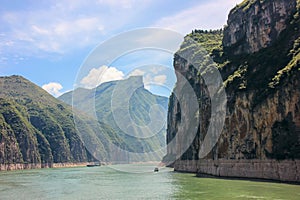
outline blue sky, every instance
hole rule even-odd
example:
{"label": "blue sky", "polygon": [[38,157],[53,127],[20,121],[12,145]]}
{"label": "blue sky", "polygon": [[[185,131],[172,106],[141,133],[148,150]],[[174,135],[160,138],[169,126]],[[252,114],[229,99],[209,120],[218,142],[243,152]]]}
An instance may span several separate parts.
{"label": "blue sky", "polygon": [[[90,1],[86,0],[56,0],[50,1],[42,0],[38,1],[32,0],[19,1],[15,0],[0,0],[1,4],[0,11],[0,75],[4,76],[16,74],[21,75],[47,90],[56,97],[66,91],[72,90],[75,84],[81,66],[91,51],[106,40],[124,32],[139,28],[154,27],[170,29],[184,35],[195,29],[215,29],[222,28],[226,23],[228,13],[234,6],[243,0],[189,0],[185,1],[175,0],[101,0]],[[158,81],[163,86],[173,87],[161,74],[148,74],[142,69],[150,68],[157,73],[154,66],[142,66],[137,70],[125,70],[128,61],[134,60],[134,55],[141,59],[147,59],[137,53],[129,56],[125,59],[120,59],[114,62],[110,67],[100,63],[93,67],[94,71],[86,72],[86,81],[80,80],[83,86],[91,87],[100,83],[94,80],[96,75],[104,71],[102,82],[125,78],[130,73],[137,75],[144,75],[144,82]],[[172,54],[166,54],[163,61],[157,64],[172,67]],[[149,84],[147,87],[160,94],[168,95],[167,92],[161,92]],[[155,53],[149,51],[149,55]]]}

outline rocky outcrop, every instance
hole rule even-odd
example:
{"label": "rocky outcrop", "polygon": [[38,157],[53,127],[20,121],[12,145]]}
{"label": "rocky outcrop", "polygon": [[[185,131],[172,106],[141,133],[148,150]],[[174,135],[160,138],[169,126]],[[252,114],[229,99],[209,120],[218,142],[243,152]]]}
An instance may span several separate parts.
{"label": "rocky outcrop", "polygon": [[299,132],[296,131],[299,126],[300,90],[299,73],[294,78],[265,99],[263,99],[255,105],[254,100],[255,92],[247,92],[237,95],[234,102],[228,102],[232,104],[232,110],[228,112],[226,122],[220,140],[218,157],[229,159],[266,159],[270,158],[283,159],[300,159],[299,144]]}
{"label": "rocky outcrop", "polygon": [[287,23],[291,18],[292,14],[294,14],[296,10],[296,0],[288,0],[256,1],[251,0],[245,1],[239,5],[230,12],[229,17],[227,22],[228,26],[225,27],[224,31],[224,35],[223,44],[225,48],[231,49],[234,54],[252,53],[258,51],[262,48],[270,46],[279,36],[282,31],[287,28]]}
{"label": "rocky outcrop", "polygon": [[[191,54],[196,45],[203,46],[197,38],[206,38],[205,34],[212,33],[195,32],[187,36],[181,48],[174,57],[174,67],[177,73],[177,83],[169,103],[167,136],[168,148],[167,158],[173,159],[173,165],[176,171],[188,171],[220,176],[259,178],[286,181],[299,182],[300,141],[300,53],[299,42],[300,34],[299,5],[296,9],[296,1],[256,1],[245,1],[230,13],[227,27],[224,31],[223,47],[216,46],[214,50],[210,51],[206,55],[199,55],[200,50]],[[208,90],[210,86],[202,77],[214,66],[218,67],[223,80],[227,98],[225,122],[216,143],[204,157],[200,156],[206,136],[212,120],[212,97]],[[183,76],[193,88],[199,102],[199,113],[197,119],[199,123],[196,134],[188,149],[183,152],[178,151],[186,140],[178,139],[190,134],[190,130],[184,127],[181,120],[186,107],[189,103],[188,99],[180,102],[175,96],[185,95],[185,91],[177,89]],[[269,31],[261,24],[264,20],[270,24]],[[189,44],[188,39],[193,39],[198,44]],[[207,60],[208,54],[214,60],[214,64]],[[253,16],[257,16],[258,23],[253,23]],[[175,137],[177,140],[174,146],[171,142]]]}

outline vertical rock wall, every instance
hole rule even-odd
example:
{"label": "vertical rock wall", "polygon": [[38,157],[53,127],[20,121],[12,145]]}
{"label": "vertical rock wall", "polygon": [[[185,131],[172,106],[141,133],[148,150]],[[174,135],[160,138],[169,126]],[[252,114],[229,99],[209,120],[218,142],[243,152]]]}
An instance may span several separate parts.
{"label": "vertical rock wall", "polygon": [[[227,106],[225,123],[217,143],[203,160],[199,156],[200,149],[211,119],[210,107],[211,107],[210,95],[199,73],[195,73],[191,63],[189,59],[184,59],[176,54],[174,58],[174,69],[189,81],[199,99],[199,125],[197,134],[189,148],[183,153],[178,154],[178,149],[183,141],[176,141],[176,145],[168,145],[168,156],[175,160],[173,165],[177,171],[195,172],[219,176],[242,177],[259,178],[286,181],[299,182],[300,156],[300,73],[299,49],[296,39],[300,36],[299,23],[299,18],[295,17],[297,13],[296,0],[287,1],[283,0],[265,1],[245,1],[230,12],[227,26],[224,31],[223,46],[223,54],[232,55],[220,58],[226,62],[219,62],[219,67],[226,88],[227,98]],[[173,94],[170,99],[168,117],[167,142],[171,141],[177,134],[188,134],[187,129],[183,129],[179,119],[184,111],[183,107]],[[271,88],[269,82],[275,80],[278,76],[281,83]],[[180,51],[186,51],[187,47],[183,45]],[[281,63],[273,63],[277,58]],[[272,59],[272,53],[277,57]],[[264,59],[264,55],[270,56]],[[256,62],[259,58],[262,62]]]}

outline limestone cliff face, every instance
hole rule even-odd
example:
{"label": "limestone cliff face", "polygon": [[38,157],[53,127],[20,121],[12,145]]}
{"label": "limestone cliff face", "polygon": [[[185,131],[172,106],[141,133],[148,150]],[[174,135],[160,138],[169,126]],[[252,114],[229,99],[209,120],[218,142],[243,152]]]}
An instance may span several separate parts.
{"label": "limestone cliff face", "polygon": [[286,28],[287,24],[285,23],[289,20],[296,9],[296,0],[276,0],[268,1],[264,0],[262,1],[245,1],[230,12],[228,22],[228,26],[224,30],[224,38],[223,43],[224,47],[231,47],[234,54],[251,53],[256,52],[260,49],[270,46],[279,36],[282,31]]}
{"label": "limestone cliff face", "polygon": [[[299,174],[300,144],[300,41],[299,19],[296,1],[275,0],[273,1],[245,1],[230,12],[227,28],[224,29],[222,47],[218,46],[208,53],[215,61],[223,79],[227,97],[226,116],[223,128],[216,144],[206,156],[200,159],[200,151],[211,120],[211,97],[202,78],[203,73],[195,63],[196,55],[187,56],[180,51],[188,52],[193,49],[195,45],[188,46],[184,43],[174,58],[174,67],[177,72],[177,84],[174,90],[178,95],[185,92],[176,90],[180,77],[184,76],[192,87],[199,100],[199,124],[197,133],[189,148],[184,152],[177,153],[184,140],[176,141],[176,145],[169,145],[167,158],[175,160],[173,164],[176,170],[202,173],[220,176],[236,176],[300,182]],[[169,144],[177,134],[188,135],[188,130],[183,128],[180,119],[185,111],[181,104],[189,104],[187,100],[180,103],[173,93],[170,99],[168,118],[167,140]],[[202,38],[211,33],[197,32],[186,36],[192,39]],[[284,175],[284,167],[289,168]],[[203,63],[205,59],[201,59],[198,63]],[[257,23],[253,22],[255,16]],[[210,66],[208,61],[206,68]]]}
{"label": "limestone cliff face", "polygon": [[299,145],[300,133],[300,119],[300,92],[299,73],[281,87],[256,105],[254,105],[254,100],[255,92],[245,92],[237,95],[234,102],[229,101],[232,106],[232,110],[228,111],[225,125],[218,144],[217,145],[218,149],[217,158],[234,159],[300,159]]}

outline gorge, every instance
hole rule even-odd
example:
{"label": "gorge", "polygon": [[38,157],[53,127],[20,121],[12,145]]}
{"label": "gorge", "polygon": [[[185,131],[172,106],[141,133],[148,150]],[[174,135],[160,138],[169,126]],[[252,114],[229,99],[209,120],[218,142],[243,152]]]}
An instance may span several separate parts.
{"label": "gorge", "polygon": [[[166,141],[167,141],[167,154],[162,161],[174,167],[175,171],[194,172],[200,176],[209,175],[231,177],[258,178],[294,182],[300,181],[300,49],[300,0],[246,0],[231,10],[227,23],[223,30],[208,31],[194,30],[186,36],[179,50],[174,56],[174,67],[177,77],[177,83],[169,100]],[[128,162],[128,155],[113,150],[111,146],[116,145],[126,152],[148,153],[164,145],[164,127],[160,130],[158,135],[150,140],[139,140],[135,141],[116,128],[116,123],[109,124],[113,119],[110,107],[112,93],[118,82],[130,87],[136,84],[140,85],[130,101],[134,104],[141,105],[142,110],[130,105],[130,110],[135,120],[142,124],[149,122],[147,115],[152,104],[157,104],[166,109],[168,102],[166,98],[151,94],[142,84],[141,77],[132,77],[126,80],[108,82],[92,89],[78,88],[63,95],[58,100],[28,80],[20,76],[0,77],[0,170],[32,168],[51,167],[56,164],[92,162],[98,160],[108,163],[115,159]],[[224,113],[224,124],[220,133],[213,136],[207,134],[214,117]],[[216,113],[212,113],[213,98],[219,98],[220,87],[226,91],[226,102],[216,108]],[[211,72],[212,67],[219,71],[222,81],[211,79],[209,83],[203,77]],[[209,151],[203,154],[203,146],[207,136],[217,140]],[[193,94],[186,95],[184,90],[186,85],[192,88]],[[143,160],[157,160],[160,156],[155,154]],[[217,84],[214,95],[209,92],[212,84]],[[190,133],[195,131],[195,135],[187,142]],[[73,100],[74,92],[81,97]],[[196,98],[195,104],[191,97],[194,93]],[[197,122],[190,126],[184,122]],[[130,161],[140,161],[139,157]],[[94,148],[87,149],[86,144]],[[71,104],[76,108],[74,113]],[[187,83],[181,84],[184,79]],[[185,144],[188,148],[182,148]]]}

